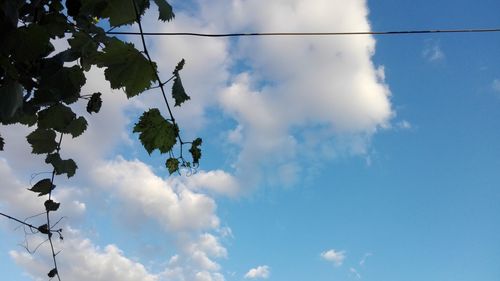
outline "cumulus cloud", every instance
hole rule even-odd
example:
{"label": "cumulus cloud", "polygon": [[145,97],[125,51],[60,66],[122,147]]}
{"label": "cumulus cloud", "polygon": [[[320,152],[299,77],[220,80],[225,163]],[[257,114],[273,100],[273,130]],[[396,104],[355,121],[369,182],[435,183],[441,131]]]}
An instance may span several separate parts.
{"label": "cumulus cloud", "polygon": [[255,268],[250,269],[245,275],[244,278],[249,279],[256,279],[258,278],[265,279],[269,278],[270,274],[270,270],[269,266],[265,265],[261,265],[263,266],[258,266]]}
{"label": "cumulus cloud", "polygon": [[345,251],[337,251],[333,249],[331,249],[321,253],[320,256],[325,260],[331,262],[336,266],[341,266],[346,257],[345,255]]}

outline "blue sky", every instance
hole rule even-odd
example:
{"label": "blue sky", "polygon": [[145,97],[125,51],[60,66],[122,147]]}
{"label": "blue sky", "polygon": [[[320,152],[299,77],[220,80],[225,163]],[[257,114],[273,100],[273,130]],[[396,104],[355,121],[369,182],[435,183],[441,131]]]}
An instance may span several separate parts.
{"label": "blue sky", "polygon": [[[63,280],[159,280],[178,281],[303,280],[445,281],[500,280],[500,229],[500,123],[500,38],[498,33],[477,34],[458,34],[325,38],[251,38],[236,40],[176,37],[147,39],[154,57],[165,76],[182,56],[187,60],[183,81],[193,100],[175,112],[187,138],[200,136],[204,138],[201,171],[190,177],[167,177],[163,156],[147,154],[129,130],[142,110],[158,105],[159,93],[149,93],[128,102],[118,90],[109,91],[99,70],[92,69],[86,91],[99,90],[106,93],[102,113],[88,118],[91,126],[83,137],[63,145],[63,153],[79,162],[78,176],[68,181],[60,177],[56,198],[62,202],[67,240],[60,244]],[[499,27],[499,1],[323,1],[319,0],[221,1],[173,1],[177,16],[174,22],[158,26],[153,11],[146,20],[146,30],[218,32],[245,31],[339,31],[474,28]],[[24,189],[32,172],[46,169],[41,158],[32,162],[27,145],[19,141],[29,130],[16,127],[1,128],[6,140],[6,151],[0,154],[0,176],[2,180],[1,210],[24,218],[39,212],[41,203]],[[13,223],[1,221],[0,270],[6,280],[42,280],[51,263],[43,246],[32,258],[19,245],[25,236]],[[36,245],[36,237],[27,237]]]}

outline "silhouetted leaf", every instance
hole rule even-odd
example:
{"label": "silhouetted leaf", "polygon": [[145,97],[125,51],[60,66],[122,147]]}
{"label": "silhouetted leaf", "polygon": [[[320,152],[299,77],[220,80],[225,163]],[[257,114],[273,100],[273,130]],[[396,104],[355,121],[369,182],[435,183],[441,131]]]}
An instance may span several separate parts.
{"label": "silhouetted leaf", "polygon": [[144,13],[145,9],[149,7],[149,0],[136,0],[132,1],[114,0],[108,0],[106,8],[103,10],[101,15],[104,17],[109,17],[109,22],[111,26],[119,26],[123,25],[130,24],[136,21],[136,17],[135,10],[133,5],[135,3],[139,13],[141,15]]}
{"label": "silhouetted leaf", "polygon": [[62,160],[59,154],[59,153],[48,154],[45,161],[47,164],[51,164],[54,168],[56,174],[58,175],[63,174],[67,174],[68,179],[74,175],[78,167],[74,161],[73,159]]}
{"label": "silhouetted leaf", "polygon": [[182,84],[180,76],[177,75],[174,80],[173,86],[172,89],[172,97],[174,98],[175,102],[175,106],[179,106],[184,102],[190,99],[190,98],[186,93]]}
{"label": "silhouetted leaf", "polygon": [[113,38],[106,46],[101,54],[98,55],[98,61],[97,62],[99,67],[106,67],[105,74],[106,79],[110,82],[112,89],[118,89],[124,87],[126,93],[129,98],[137,95],[150,87],[155,78],[155,73],[149,61],[130,43],[125,43],[115,38]]}
{"label": "silhouetted leaf", "polygon": [[31,144],[32,148],[32,153],[37,154],[52,153],[57,147],[57,143],[55,140],[56,134],[53,130],[49,129],[37,128],[34,132],[30,133],[27,137],[27,141]]}
{"label": "silhouetted leaf", "polygon": [[53,185],[50,179],[46,178],[39,181],[30,189],[27,190],[29,190],[36,193],[39,193],[38,196],[42,196],[47,194],[51,192],[55,187],[55,185]]}
{"label": "silhouetted leaf", "polygon": [[98,113],[102,105],[101,93],[99,92],[93,94],[92,95],[89,101],[88,102],[86,109],[88,113],[92,114],[94,111],[94,113]]}
{"label": "silhouetted leaf", "polygon": [[88,33],[84,32],[75,32],[72,38],[68,39],[68,42],[70,46],[70,53],[71,61],[75,60],[80,57],[80,63],[84,70],[86,71],[90,70],[92,64],[95,63],[95,60],[98,53],[97,48],[98,50],[98,44],[95,39],[92,38]]}
{"label": "silhouetted leaf", "polygon": [[4,145],[5,143],[3,137],[0,136],[0,151],[3,151],[4,149]]}
{"label": "silhouetted leaf", "polygon": [[58,273],[56,268],[53,268],[52,271],[51,269],[47,275],[49,278],[52,278],[56,276],[57,274]]}
{"label": "silhouetted leaf", "polygon": [[198,163],[199,165],[199,160],[201,157],[201,149],[199,148],[202,144],[202,139],[200,138],[198,138],[193,141],[190,149],[189,150],[190,154],[191,153],[193,160],[193,164],[197,165]]}
{"label": "silhouetted leaf", "polygon": [[22,94],[23,90],[20,84],[16,81],[9,79],[5,79],[0,87],[0,121],[5,121],[13,117],[17,110],[22,106],[23,102],[23,96]]}
{"label": "silhouetted leaf", "polygon": [[58,37],[60,38],[64,37],[66,31],[68,31],[70,27],[69,23],[67,21],[65,16],[59,13],[48,13],[43,16],[40,22],[40,24],[45,30],[49,36],[50,37],[54,39]]}
{"label": "silhouetted leaf", "polygon": [[139,122],[135,124],[133,131],[135,133],[140,133],[139,138],[144,147],[150,155],[157,148],[162,154],[170,151],[175,144],[178,132],[178,128],[170,122],[164,119],[161,115],[158,109],[154,108],[146,112],[140,117]]}
{"label": "silhouetted leaf", "polygon": [[173,19],[175,15],[174,14],[172,8],[172,6],[165,0],[154,0],[159,9],[159,20],[165,21],[169,21]]}
{"label": "silhouetted leaf", "polygon": [[182,59],[177,65],[173,72],[173,74],[177,76],[180,70],[182,70],[185,64],[185,59]]}
{"label": "silhouetted leaf", "polygon": [[49,235],[51,234],[50,231],[50,230],[47,224],[42,224],[44,225],[41,225],[36,229],[41,233]]}
{"label": "silhouetted leaf", "polygon": [[166,166],[170,174],[171,174],[179,170],[179,160],[175,158],[168,158],[166,162]]}
{"label": "silhouetted leaf", "polygon": [[70,108],[64,105],[59,103],[60,104],[53,105],[39,112],[38,127],[47,129],[50,128],[60,132],[65,132],[68,125],[75,119],[76,115]]}
{"label": "silhouetted leaf", "polygon": [[66,0],[66,2],[67,14],[72,17],[76,17],[79,14],[81,6],[82,6],[81,0]]}
{"label": "silhouetted leaf", "polygon": [[80,136],[87,128],[88,123],[84,117],[81,116],[71,121],[68,125],[63,131],[63,133],[67,133],[71,134],[73,138]]}
{"label": "silhouetted leaf", "polygon": [[53,200],[49,199],[44,202],[44,206],[45,206],[47,212],[51,211],[55,211],[59,209],[60,203],[54,202]]}
{"label": "silhouetted leaf", "polygon": [[9,38],[13,49],[13,54],[15,59],[21,61],[29,61],[46,56],[54,49],[52,45],[49,40],[50,40],[49,34],[40,26],[36,24],[32,24],[26,27],[21,27],[17,29],[13,37]]}
{"label": "silhouetted leaf", "polygon": [[[43,105],[56,103],[62,101],[67,104],[75,103],[79,99],[81,88],[85,83],[86,79],[83,70],[80,66],[75,65],[71,67],[57,67],[57,63],[63,63],[61,62],[54,62],[45,64],[42,73],[39,89],[35,93],[35,101],[39,104]],[[56,60],[53,57],[52,60]],[[50,61],[50,58],[46,61]]]}

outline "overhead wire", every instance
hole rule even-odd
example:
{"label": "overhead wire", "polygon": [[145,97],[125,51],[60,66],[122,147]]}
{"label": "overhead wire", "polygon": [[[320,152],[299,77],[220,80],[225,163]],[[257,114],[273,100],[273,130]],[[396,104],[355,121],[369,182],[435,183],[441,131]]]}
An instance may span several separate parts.
{"label": "overhead wire", "polygon": [[206,33],[184,32],[145,32],[119,31],[108,31],[105,33],[112,35],[134,35],[155,36],[182,36],[205,37],[242,37],[265,36],[341,36],[364,35],[400,35],[423,34],[433,34],[440,33],[438,34],[455,33],[483,33],[500,32],[500,28],[482,28],[480,29],[446,29],[424,30],[410,30],[388,31],[364,31],[342,32],[264,32],[242,33]]}

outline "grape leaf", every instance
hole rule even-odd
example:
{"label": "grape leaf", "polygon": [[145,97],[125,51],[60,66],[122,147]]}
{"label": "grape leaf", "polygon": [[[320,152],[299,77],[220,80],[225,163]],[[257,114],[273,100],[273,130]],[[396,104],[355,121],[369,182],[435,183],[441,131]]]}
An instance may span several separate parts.
{"label": "grape leaf", "polygon": [[68,39],[68,42],[71,48],[69,49],[71,58],[75,59],[80,58],[80,63],[85,71],[90,70],[91,66],[95,62],[95,58],[98,53],[97,48],[98,50],[98,44],[90,35],[85,32],[75,32],[72,38]]}
{"label": "grape leaf", "polygon": [[47,194],[51,192],[56,186],[52,184],[51,180],[48,178],[38,181],[31,189],[27,189],[29,190],[36,193],[39,193],[38,196],[42,196]]}
{"label": "grape leaf", "polygon": [[190,98],[186,93],[181,81],[180,75],[176,75],[172,88],[172,97],[174,98],[175,102],[175,106],[179,106],[184,102],[190,99]]}
{"label": "grape leaf", "polygon": [[4,149],[4,147],[5,143],[3,137],[0,136],[0,151],[3,151]]}
{"label": "grape leaf", "polygon": [[71,122],[75,119],[76,115],[70,108],[64,105],[59,103],[60,104],[53,105],[43,110],[38,113],[39,118],[38,119],[38,126],[41,128],[47,129],[51,128],[59,132],[66,132],[66,129]]}
{"label": "grape leaf", "polygon": [[195,164],[195,165],[199,164],[199,160],[201,157],[201,149],[198,147],[202,145],[202,139],[200,138],[198,138],[193,141],[190,149],[189,150],[190,154],[191,153],[193,160],[193,164]]}
{"label": "grape leaf", "polygon": [[179,160],[175,158],[168,158],[166,162],[166,166],[170,174],[172,174],[177,171],[179,170]]}
{"label": "grape leaf", "polygon": [[102,11],[101,16],[109,19],[110,25],[114,27],[130,24],[136,21],[136,15],[134,5],[135,4],[137,8],[140,16],[144,13],[145,9],[149,7],[149,0],[133,0],[128,1],[118,0],[108,0],[106,8]]}
{"label": "grape leaf", "polygon": [[27,141],[31,144],[32,148],[32,153],[38,154],[50,153],[57,149],[57,144],[55,140],[56,134],[54,130],[48,129],[38,128],[27,136]]}
{"label": "grape leaf", "polygon": [[55,211],[59,208],[60,204],[61,203],[54,202],[53,200],[49,199],[44,202],[44,206],[45,206],[47,212],[51,211]]}
{"label": "grape leaf", "polygon": [[97,92],[93,94],[88,102],[86,109],[88,113],[92,114],[93,112],[98,113],[102,105],[101,93],[99,92]]}
{"label": "grape leaf", "polygon": [[139,138],[142,144],[150,155],[157,148],[162,154],[170,151],[176,142],[176,138],[178,134],[178,130],[177,126],[166,120],[162,117],[158,109],[154,108],[146,112],[140,117],[139,122],[135,124],[133,131],[135,133],[139,133]]}
{"label": "grape leaf", "polygon": [[66,6],[68,15],[72,17],[76,17],[79,14],[81,6],[82,6],[81,0],[66,0]]}
{"label": "grape leaf", "polygon": [[57,63],[54,61],[52,65],[48,63],[43,66],[47,66],[40,72],[42,73],[39,90],[35,92],[35,102],[42,105],[49,104],[62,101],[68,104],[76,102],[80,96],[81,87],[85,84],[86,80],[83,70],[80,66],[75,65],[71,67],[65,67],[57,68]]}
{"label": "grape leaf", "polygon": [[50,38],[48,33],[40,25],[32,24],[26,27],[21,27],[17,29],[15,33],[12,37],[8,39],[12,49],[13,49],[13,54],[15,59],[21,61],[30,61],[47,55],[55,49],[50,42]]}
{"label": "grape leaf", "polygon": [[155,79],[155,73],[156,65],[153,63],[154,70],[149,61],[130,43],[126,43],[114,38],[112,38],[101,53],[97,57],[97,65],[100,67],[106,67],[105,74],[106,79],[110,82],[112,88],[116,89],[124,87],[128,98],[135,96],[149,88]]}
{"label": "grape leaf", "polygon": [[49,37],[54,39],[57,37],[61,38],[65,36],[65,32],[69,30],[70,26],[66,20],[65,16],[59,13],[49,13],[44,15],[43,14],[42,20],[41,18],[40,24],[46,31],[49,36]]}
{"label": "grape leaf", "polygon": [[51,164],[54,168],[56,175],[64,174],[68,174],[67,175],[68,178],[73,177],[75,173],[77,168],[78,168],[75,162],[71,159],[66,160],[62,160],[59,154],[58,153],[54,153],[52,154],[48,154],[45,161],[47,164]]}
{"label": "grape leaf", "polygon": [[67,133],[71,134],[73,138],[80,136],[87,128],[88,123],[84,117],[81,116],[71,121],[68,125],[63,131],[63,133]]}
{"label": "grape leaf", "polygon": [[173,72],[173,73],[176,77],[181,69],[182,70],[185,64],[185,59],[182,59],[177,65]]}
{"label": "grape leaf", "polygon": [[16,81],[10,79],[6,79],[0,87],[0,121],[5,121],[12,117],[16,112],[23,104],[22,88],[20,84]]}
{"label": "grape leaf", "polygon": [[168,21],[172,20],[175,16],[173,12],[172,6],[165,0],[154,0],[159,10],[159,18],[157,19],[164,21]]}

